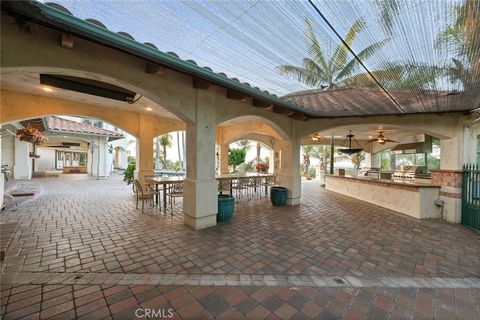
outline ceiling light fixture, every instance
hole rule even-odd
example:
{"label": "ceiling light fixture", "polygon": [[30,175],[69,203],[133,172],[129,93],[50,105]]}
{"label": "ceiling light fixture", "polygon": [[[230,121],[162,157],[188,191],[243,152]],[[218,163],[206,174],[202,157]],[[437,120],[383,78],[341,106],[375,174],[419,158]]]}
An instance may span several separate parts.
{"label": "ceiling light fixture", "polygon": [[53,89],[49,87],[43,86],[45,87],[42,87],[43,90],[47,92],[53,92]]}
{"label": "ceiling light fixture", "polygon": [[145,109],[148,111],[152,111],[152,108],[148,107]]}
{"label": "ceiling light fixture", "polygon": [[[338,152],[350,155],[363,151],[363,148],[360,147],[360,145],[356,139],[354,139],[354,135],[352,134],[352,130],[350,130],[349,133],[344,141],[342,145],[342,148],[338,149]],[[356,144],[357,148],[354,148]]]}
{"label": "ceiling light fixture", "polygon": [[325,139],[326,138],[318,133],[316,133],[312,135],[312,140],[315,141],[321,141]]}

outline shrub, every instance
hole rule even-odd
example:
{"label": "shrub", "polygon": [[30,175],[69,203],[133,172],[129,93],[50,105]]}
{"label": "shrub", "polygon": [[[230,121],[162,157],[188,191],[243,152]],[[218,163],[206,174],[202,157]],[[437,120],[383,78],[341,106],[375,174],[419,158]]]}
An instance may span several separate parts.
{"label": "shrub", "polygon": [[134,173],[136,166],[136,164],[134,160],[128,164],[128,165],[125,171],[124,172],[124,176],[123,181],[127,182],[127,185],[131,184],[133,182],[134,178]]}

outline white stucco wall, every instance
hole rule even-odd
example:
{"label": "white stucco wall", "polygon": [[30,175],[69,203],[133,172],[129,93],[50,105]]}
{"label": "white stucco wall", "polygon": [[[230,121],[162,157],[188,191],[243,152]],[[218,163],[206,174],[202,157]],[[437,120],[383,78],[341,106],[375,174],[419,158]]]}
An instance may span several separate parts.
{"label": "white stucco wall", "polygon": [[2,154],[1,163],[3,165],[8,165],[9,169],[13,169],[14,164],[15,140],[16,138],[12,136],[6,136],[1,138],[2,144],[1,150]]}
{"label": "white stucco wall", "polygon": [[29,154],[32,150],[32,144],[21,140],[15,137],[14,144],[14,149],[15,147],[14,153],[15,157],[13,170],[15,179],[31,179],[32,171],[32,158],[29,157]]}
{"label": "white stucco wall", "polygon": [[36,170],[39,171],[47,170],[49,171],[56,170],[55,165],[55,161],[56,153],[54,149],[47,148],[37,147],[37,152],[36,150],[37,155],[40,155],[40,158],[35,161],[36,165]]}

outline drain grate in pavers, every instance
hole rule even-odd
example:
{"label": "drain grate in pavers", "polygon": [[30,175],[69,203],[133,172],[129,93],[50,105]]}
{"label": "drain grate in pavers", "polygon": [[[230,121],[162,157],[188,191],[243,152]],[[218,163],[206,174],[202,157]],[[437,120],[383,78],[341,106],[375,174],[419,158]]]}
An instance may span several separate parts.
{"label": "drain grate in pavers", "polygon": [[196,275],[174,274],[147,274],[115,273],[91,273],[85,274],[44,272],[30,272],[10,273],[2,273],[2,284],[46,284],[53,285],[60,284],[105,285],[168,285],[181,286],[185,285],[198,286],[227,286],[280,287],[352,287],[359,288],[376,287],[399,288],[480,288],[480,278],[434,278],[412,277],[361,277],[347,276],[343,278],[338,277],[307,275],[294,276],[282,275],[214,275],[210,274]]}

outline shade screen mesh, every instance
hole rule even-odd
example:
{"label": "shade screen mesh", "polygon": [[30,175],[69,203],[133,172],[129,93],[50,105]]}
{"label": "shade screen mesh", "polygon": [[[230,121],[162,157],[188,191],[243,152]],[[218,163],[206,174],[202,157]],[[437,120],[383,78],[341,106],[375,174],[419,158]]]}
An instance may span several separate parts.
{"label": "shade screen mesh", "polygon": [[[479,84],[480,72],[480,0],[455,1],[449,0],[365,0],[313,1],[316,6],[335,30],[350,46],[371,73],[367,75],[365,70],[353,57],[332,30],[307,1],[245,1],[104,1],[68,0],[55,2],[67,8],[73,15],[83,19],[93,18],[102,22],[109,30],[127,32],[139,42],[153,42],[162,52],[174,51],[182,60],[193,59],[200,67],[207,66],[217,72],[224,72],[228,76],[278,95],[302,105],[309,114],[321,116],[335,116],[435,112],[471,110],[480,106]],[[317,47],[312,46],[313,34],[316,40]]]}

